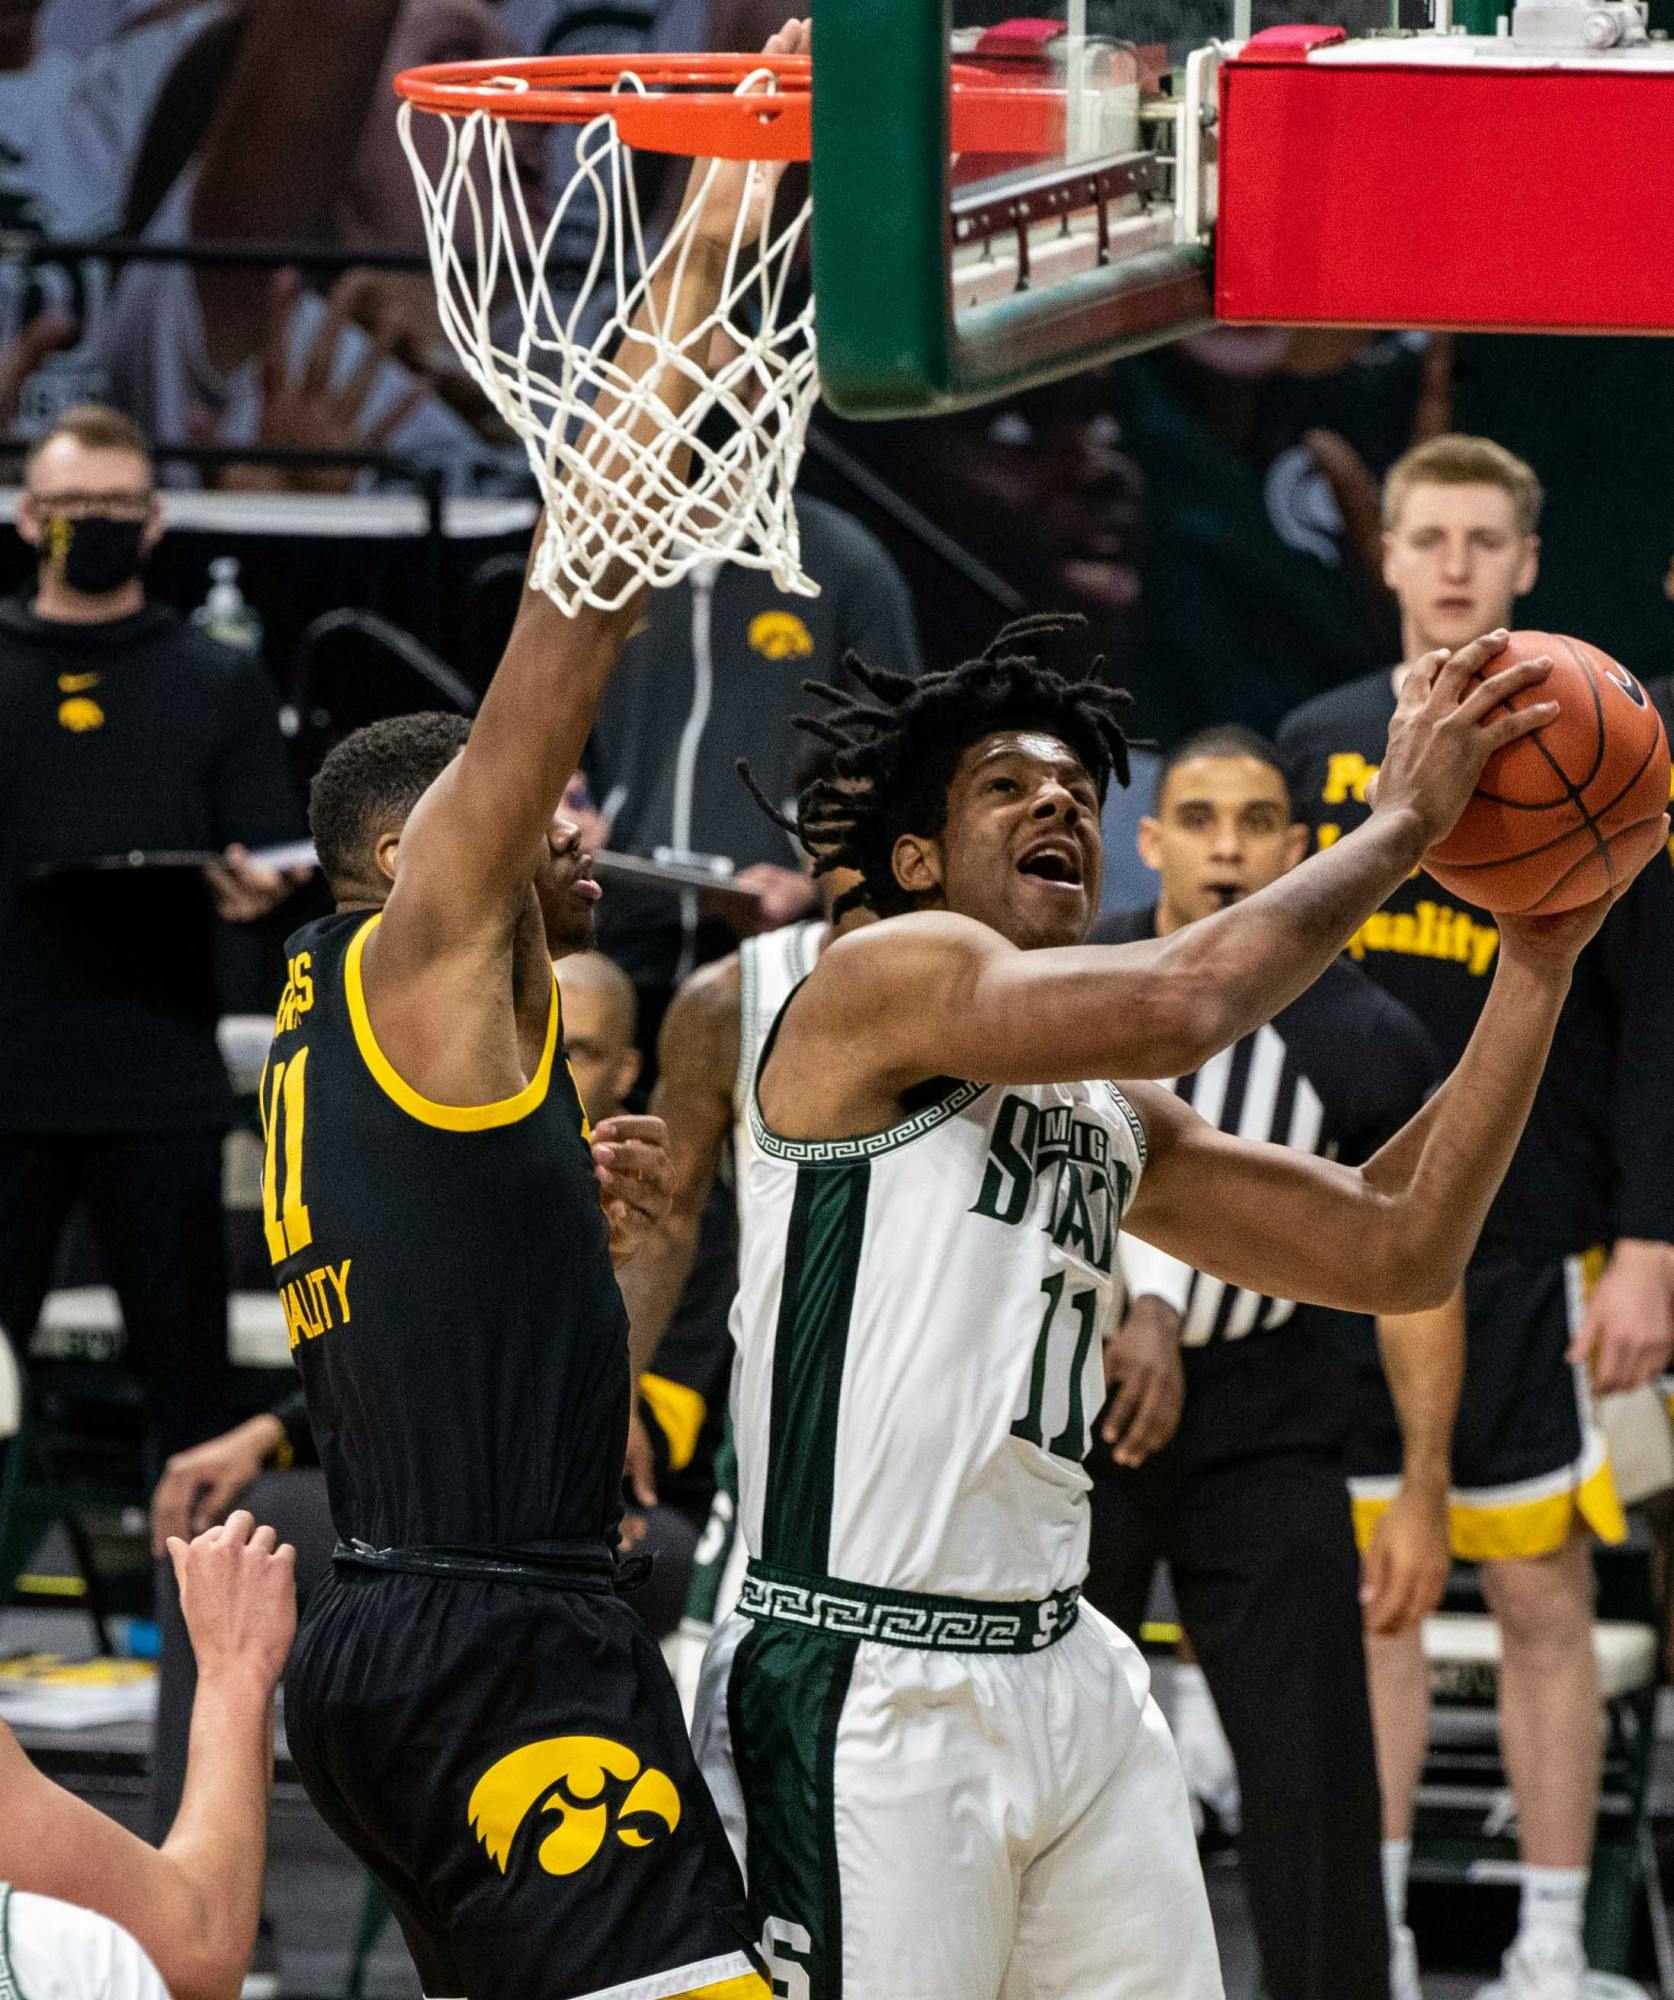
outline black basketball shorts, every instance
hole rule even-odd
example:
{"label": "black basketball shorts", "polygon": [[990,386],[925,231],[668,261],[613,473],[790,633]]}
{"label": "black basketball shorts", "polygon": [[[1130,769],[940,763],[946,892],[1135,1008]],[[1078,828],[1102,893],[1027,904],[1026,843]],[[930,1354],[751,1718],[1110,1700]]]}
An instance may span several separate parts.
{"label": "black basketball shorts", "polygon": [[373,1571],[340,1562],[310,1602],[285,1680],[285,1724],[290,1748],[312,1803],[388,1895],[427,1995],[439,2000],[658,2000],[691,1994],[714,2000],[768,2000],[748,1928],[741,1875],[692,1755],[674,1688],[655,1643],[609,1584],[569,1585]]}
{"label": "black basketball shorts", "polygon": [[[1579,1517],[1604,1541],[1620,1541],[1627,1533],[1603,1437],[1595,1418],[1586,1370],[1565,1359],[1590,1286],[1604,1266],[1601,1251],[1580,1256],[1525,1261],[1479,1256],[1467,1272],[1465,1371],[1453,1438],[1450,1513],[1453,1553],[1463,1561],[1538,1556],[1561,1547]],[[1362,1547],[1399,1488],[1402,1451],[1395,1411],[1374,1350],[1358,1358],[1348,1463],[1356,1536]]]}

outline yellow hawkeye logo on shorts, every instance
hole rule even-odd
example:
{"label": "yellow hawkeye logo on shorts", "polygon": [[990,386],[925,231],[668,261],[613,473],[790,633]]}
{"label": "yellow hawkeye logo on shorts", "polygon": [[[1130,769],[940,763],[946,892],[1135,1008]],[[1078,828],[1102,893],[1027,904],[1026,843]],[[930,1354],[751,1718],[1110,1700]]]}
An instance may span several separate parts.
{"label": "yellow hawkeye logo on shorts", "polygon": [[537,1856],[541,1869],[555,1876],[573,1875],[592,1864],[610,1834],[627,1847],[644,1848],[677,1828],[682,1810],[679,1792],[664,1772],[643,1765],[633,1750],[606,1738],[576,1735],[541,1740],[499,1759],[477,1782],[467,1806],[472,1829],[504,1875],[519,1831],[537,1809],[544,1827]]}

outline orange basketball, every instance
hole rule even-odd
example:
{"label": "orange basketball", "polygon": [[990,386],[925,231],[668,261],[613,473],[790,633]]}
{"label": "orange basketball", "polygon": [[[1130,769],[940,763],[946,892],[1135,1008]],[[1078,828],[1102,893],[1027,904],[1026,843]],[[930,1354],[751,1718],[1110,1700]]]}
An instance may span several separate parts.
{"label": "orange basketball", "polygon": [[1453,831],[1426,855],[1424,867],[1450,892],[1487,910],[1504,914],[1554,914],[1594,900],[1624,879],[1661,840],[1661,819],[1669,803],[1670,753],[1660,718],[1635,678],[1599,649],[1567,636],[1528,631],[1513,633],[1505,650],[1487,665],[1487,675],[1543,653],[1554,661],[1548,680],[1513,697],[1514,708],[1550,698],[1561,705],[1551,724],[1495,753],[1485,766],[1477,790]]}

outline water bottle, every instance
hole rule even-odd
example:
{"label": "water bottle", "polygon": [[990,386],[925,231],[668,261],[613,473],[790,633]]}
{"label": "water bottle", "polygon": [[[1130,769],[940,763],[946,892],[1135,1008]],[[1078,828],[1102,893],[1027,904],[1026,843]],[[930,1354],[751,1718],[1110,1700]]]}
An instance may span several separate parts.
{"label": "water bottle", "polygon": [[236,557],[222,556],[209,562],[210,585],[204,603],[192,613],[192,622],[209,636],[222,643],[252,653],[260,653],[263,631],[260,617],[244,597],[238,581],[240,565]]}

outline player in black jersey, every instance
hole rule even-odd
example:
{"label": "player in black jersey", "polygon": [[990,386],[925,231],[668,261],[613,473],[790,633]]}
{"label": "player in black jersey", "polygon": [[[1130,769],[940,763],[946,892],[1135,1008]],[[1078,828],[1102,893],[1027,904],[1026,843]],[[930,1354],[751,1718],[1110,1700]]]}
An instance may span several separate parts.
{"label": "player in black jersey", "polygon": [[[551,879],[555,815],[637,608],[566,615],[530,590],[464,747],[415,803],[408,766],[364,738],[339,746],[317,776],[311,808],[316,844],[338,911],[295,935],[263,1087],[265,1227],[341,1544],[332,1577],[313,1594],[286,1680],[288,1738],[313,1802],[388,1893],[429,1996],[478,2000],[664,2000],[664,1995],[766,2000],[735,1863],[693,1763],[672,1682],[651,1639],[617,1592],[614,1556],[629,1400],[626,1324],[583,1113],[560,1049],[560,1015],[540,891]],[[765,222],[762,176],[701,164],[690,252],[659,279],[659,324],[676,346],[711,314],[747,187]],[[647,443],[699,388],[644,338],[623,342],[591,420]],[[805,22],[769,40],[772,54],[806,47]],[[624,506],[658,504],[624,471]],[[680,452],[658,472],[672,492],[685,467]]]}
{"label": "player in black jersey", "polygon": [[[1605,919],[1594,948],[1578,964],[1540,1090],[1467,1277],[1467,1363],[1453,1450],[1455,1552],[1483,1562],[1482,1585],[1502,1628],[1501,1737],[1517,1805],[1525,1871],[1523,1923],[1494,1994],[1578,2000],[1585,1970],[1579,1932],[1599,1775],[1598,1690],[1591,1641],[1590,1533],[1614,1540],[1626,1532],[1588,1386],[1613,1391],[1653,1378],[1674,1348],[1667,1270],[1674,1209],[1674,873],[1651,865]],[[1386,577],[1401,608],[1405,660],[1511,620],[1514,601],[1535,584],[1540,488],[1530,468],[1487,440],[1446,437],[1417,448],[1391,470],[1385,492]],[[1411,1005],[1451,1064],[1476,1023],[1500,945],[1494,917],[1460,903],[1420,870],[1354,936],[1349,952],[1384,989]],[[1404,665],[1309,701],[1280,728],[1297,806],[1323,848],[1360,824]],[[1370,1641],[1369,1656],[1383,1770],[1391,1883],[1398,1885],[1428,1730],[1428,1690],[1417,1636]],[[1400,1461],[1387,1398],[1372,1367],[1353,1446],[1357,1527],[1366,1532],[1385,1502]]]}
{"label": "player in black jersey", "polygon": [[[1114,1393],[1087,1467],[1093,1478],[1090,1598],[1137,1639],[1157,1562],[1168,1562],[1182,1619],[1229,1735],[1243,1798],[1240,1856],[1262,1958],[1264,1990],[1275,2000],[1341,1995],[1386,2000],[1391,1980],[1379,1861],[1379,1792],[1362,1646],[1360,1588],[1342,1461],[1351,1392],[1333,1336],[1343,1315],[1219,1283],[1126,1234],[1120,1244],[1128,1311],[1106,1357]],[[1415,1018],[1342,959],[1270,1022],[1173,1084],[1177,1094],[1222,1130],[1362,1163],[1418,1110],[1438,1076],[1433,1048]],[[1102,943],[1168,935],[1277,881],[1306,851],[1275,748],[1247,730],[1227,727],[1189,738],[1162,761],[1139,851],[1161,878],[1156,906],[1105,918],[1094,934]],[[1395,1630],[1433,1610],[1447,1579],[1447,1453],[1463,1351],[1458,1300],[1436,1311],[1384,1318],[1379,1330],[1400,1395],[1406,1481],[1366,1570],[1369,1621]]]}

